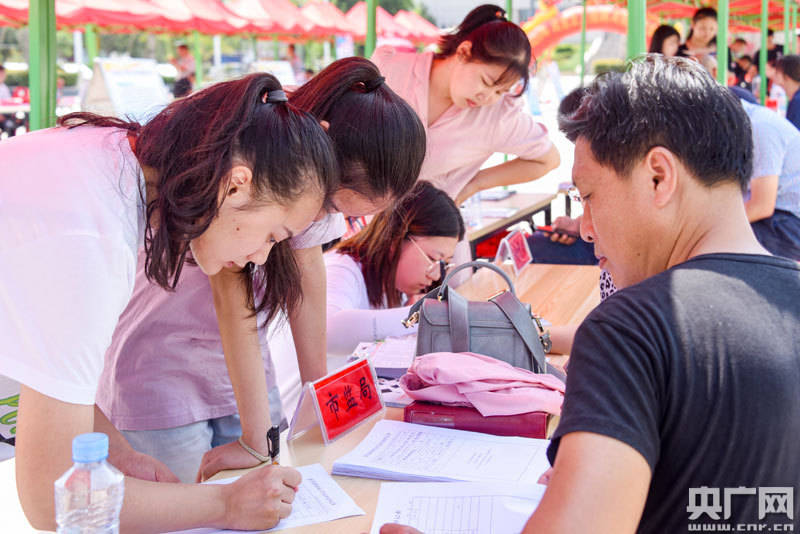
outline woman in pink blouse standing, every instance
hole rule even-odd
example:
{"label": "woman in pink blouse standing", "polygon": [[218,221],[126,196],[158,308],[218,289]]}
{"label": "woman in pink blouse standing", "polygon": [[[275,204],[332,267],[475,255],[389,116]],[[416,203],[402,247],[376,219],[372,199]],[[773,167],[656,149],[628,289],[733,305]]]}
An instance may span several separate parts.
{"label": "woman in pink blouse standing", "polygon": [[[443,35],[439,43],[439,52],[411,53],[399,52],[386,47],[378,48],[372,58],[386,78],[390,87],[406,100],[421,118],[427,134],[427,151],[419,179],[429,181],[446,192],[459,204],[480,191],[502,185],[508,185],[536,180],[559,165],[559,155],[547,135],[547,130],[526,111],[520,97],[528,83],[531,58],[531,49],[526,35],[520,27],[506,20],[504,10],[494,5],[482,5],[471,11],[453,34]],[[497,166],[481,170],[481,166],[495,151],[519,156]]]}

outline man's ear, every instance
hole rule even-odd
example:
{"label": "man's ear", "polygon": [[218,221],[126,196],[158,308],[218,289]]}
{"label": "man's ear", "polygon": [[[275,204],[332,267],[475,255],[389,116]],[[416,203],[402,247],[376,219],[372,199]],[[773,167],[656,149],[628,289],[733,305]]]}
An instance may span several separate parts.
{"label": "man's ear", "polygon": [[231,170],[225,197],[222,202],[229,202],[236,207],[241,207],[248,203],[251,199],[252,179],[252,172],[250,168],[244,165],[235,165]]}
{"label": "man's ear", "polygon": [[456,57],[465,62],[469,61],[471,58],[471,48],[472,44],[471,41],[466,41],[466,40],[459,44],[456,50]]}
{"label": "man's ear", "polygon": [[643,161],[645,170],[648,174],[650,178],[650,185],[656,207],[662,207],[669,203],[677,190],[680,173],[682,167],[674,153],[663,147],[658,146],[653,148],[648,152]]}
{"label": "man's ear", "polygon": [[320,120],[319,123],[326,133],[329,132],[330,124],[329,122],[324,120]]}

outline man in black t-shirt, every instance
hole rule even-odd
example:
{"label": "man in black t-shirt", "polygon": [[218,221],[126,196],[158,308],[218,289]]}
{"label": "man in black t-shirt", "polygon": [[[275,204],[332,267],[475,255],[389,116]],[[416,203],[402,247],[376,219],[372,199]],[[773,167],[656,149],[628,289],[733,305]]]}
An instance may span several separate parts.
{"label": "man in black t-shirt", "polygon": [[[523,530],[527,534],[617,534],[633,532],[668,534],[698,531],[800,532],[800,290],[800,268],[797,263],[770,255],[757,241],[748,222],[742,196],[752,171],[753,148],[748,117],[737,100],[695,61],[650,54],[634,62],[629,71],[596,78],[572,114],[558,117],[561,129],[576,145],[572,179],[583,201],[582,238],[593,243],[600,267],[609,271],[620,290],[601,303],[580,326],[573,345],[560,423],[547,453],[554,464],[543,499]],[[409,527],[385,525],[380,534],[416,533]]]}
{"label": "man in black t-shirt", "polygon": [[597,78],[573,114],[559,119],[561,128],[576,144],[573,179],[583,199],[582,237],[594,244],[600,267],[609,271],[620,290],[597,307],[582,324],[575,337],[561,419],[548,452],[554,464],[547,491],[524,531],[532,533],[607,533],[640,532],[667,533],[716,530],[797,531],[800,514],[800,270],[797,263],[772,256],[758,244],[747,220],[742,197],[752,170],[752,142],[748,119],[738,102],[694,61],[648,55],[625,73]]}

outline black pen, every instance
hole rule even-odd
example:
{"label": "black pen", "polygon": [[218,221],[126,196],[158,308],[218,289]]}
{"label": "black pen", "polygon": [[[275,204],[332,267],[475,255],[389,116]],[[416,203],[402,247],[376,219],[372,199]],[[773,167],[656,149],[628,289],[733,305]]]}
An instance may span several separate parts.
{"label": "black pen", "polygon": [[267,431],[268,452],[273,464],[277,465],[279,463],[280,441],[280,431],[279,426],[273,426]]}

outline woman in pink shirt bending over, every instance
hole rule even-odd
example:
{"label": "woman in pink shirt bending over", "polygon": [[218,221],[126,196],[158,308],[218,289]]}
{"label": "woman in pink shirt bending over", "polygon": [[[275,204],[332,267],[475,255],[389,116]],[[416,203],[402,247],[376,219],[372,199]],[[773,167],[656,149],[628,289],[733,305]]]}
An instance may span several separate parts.
{"label": "woman in pink shirt bending over", "polygon": [[[372,57],[392,88],[408,101],[421,118],[427,132],[427,151],[419,179],[429,181],[446,192],[459,205],[469,197],[485,189],[535,180],[559,165],[560,159],[557,151],[548,138],[546,129],[526,111],[520,98],[528,83],[531,60],[531,48],[526,35],[520,27],[506,20],[504,10],[494,5],[483,5],[472,10],[453,33],[441,37],[438,53],[426,52],[421,54],[398,52],[386,47],[379,48]],[[495,152],[514,154],[517,158],[496,166],[481,170],[481,166]]]}

